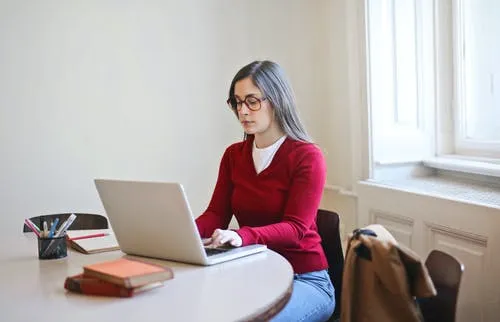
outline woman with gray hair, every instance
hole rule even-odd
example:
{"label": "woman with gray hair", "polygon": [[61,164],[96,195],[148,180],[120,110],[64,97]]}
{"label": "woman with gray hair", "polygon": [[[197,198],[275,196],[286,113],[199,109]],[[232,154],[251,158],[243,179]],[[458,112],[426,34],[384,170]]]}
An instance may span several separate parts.
{"label": "woman with gray hair", "polygon": [[[311,140],[298,116],[294,95],[288,80],[279,64],[269,61],[255,61],[243,67],[235,76],[230,86],[227,103],[242,125],[245,135],[244,140],[228,147],[222,157],[217,182],[210,202],[204,213],[195,220],[202,238],[208,238],[210,244],[215,247],[226,244],[238,247],[253,244],[263,244],[287,258],[294,270],[293,294],[286,306],[272,321],[327,321],[335,309],[334,289],[328,274],[328,263],[322,248],[316,224],[316,216],[326,179],[326,165],[321,151]],[[228,226],[234,213],[239,225],[239,229],[229,231]]]}

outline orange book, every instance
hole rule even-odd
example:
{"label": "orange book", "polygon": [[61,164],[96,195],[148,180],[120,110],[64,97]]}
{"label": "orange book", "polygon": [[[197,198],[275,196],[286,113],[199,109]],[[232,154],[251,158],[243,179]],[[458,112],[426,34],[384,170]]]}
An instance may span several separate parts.
{"label": "orange book", "polygon": [[162,286],[163,282],[152,283],[133,288],[128,288],[118,285],[93,277],[89,277],[79,273],[78,275],[67,277],[64,284],[64,288],[72,292],[90,295],[110,296],[117,297],[131,297],[139,293]]}
{"label": "orange book", "polygon": [[173,278],[174,275],[172,269],[166,266],[145,262],[133,259],[122,258],[118,259],[84,266],[83,273],[85,276],[98,278],[108,282],[128,288],[132,288],[155,282],[161,282]]}

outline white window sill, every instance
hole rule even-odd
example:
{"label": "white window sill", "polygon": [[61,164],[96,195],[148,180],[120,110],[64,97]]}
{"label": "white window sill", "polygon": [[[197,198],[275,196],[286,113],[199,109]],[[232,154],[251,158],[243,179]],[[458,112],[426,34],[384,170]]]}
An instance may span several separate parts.
{"label": "white window sill", "polygon": [[451,155],[447,155],[445,156],[437,157],[430,159],[423,160],[423,164],[424,166],[436,169],[466,173],[499,178],[500,176],[500,165],[498,160],[475,159],[465,158],[459,156]]}
{"label": "white window sill", "polygon": [[495,185],[487,185],[457,178],[452,178],[439,175],[437,176],[418,177],[397,179],[375,180],[371,179],[363,182],[371,184],[418,194],[472,204],[500,210],[500,188]]}
{"label": "white window sill", "polygon": [[421,194],[490,207],[496,209],[500,209],[500,165],[496,159],[489,162],[483,160],[474,160],[451,156],[443,156],[425,160],[421,162],[400,164],[376,165],[374,178],[366,181],[370,183]]}

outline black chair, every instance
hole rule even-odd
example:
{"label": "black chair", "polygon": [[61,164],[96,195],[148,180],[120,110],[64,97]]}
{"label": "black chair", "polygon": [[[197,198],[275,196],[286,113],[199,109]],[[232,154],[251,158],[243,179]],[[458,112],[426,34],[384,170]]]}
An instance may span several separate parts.
{"label": "black chair", "polygon": [[[108,222],[107,218],[101,215],[95,214],[79,213],[75,213],[76,217],[77,216],[73,223],[69,228],[69,230],[79,230],[102,229],[108,229]],[[41,229],[42,227],[42,222],[45,221],[50,225],[50,222],[54,221],[58,216],[59,220],[59,225],[63,223],[72,213],[63,213],[59,214],[42,215],[30,218],[31,221]],[[23,232],[31,232],[30,228],[25,224],[23,224]]]}
{"label": "black chair", "polygon": [[425,322],[455,322],[456,310],[458,296],[464,265],[454,257],[442,251],[437,250],[433,250],[427,257],[425,264],[436,289],[438,295],[428,298],[421,298],[417,300],[420,307]]}
{"label": "black chair", "polygon": [[322,209],[318,209],[316,222],[319,234],[322,240],[322,246],[329,264],[329,274],[335,289],[335,299],[336,303],[335,310],[333,314],[328,321],[333,322],[340,318],[340,317],[342,282],[344,263],[344,257],[342,249],[339,226],[339,215],[335,212]]}

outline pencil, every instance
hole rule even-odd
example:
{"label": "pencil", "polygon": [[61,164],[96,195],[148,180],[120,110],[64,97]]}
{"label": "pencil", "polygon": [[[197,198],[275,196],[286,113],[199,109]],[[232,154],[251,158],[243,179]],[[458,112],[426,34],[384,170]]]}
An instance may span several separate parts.
{"label": "pencil", "polygon": [[109,235],[109,233],[96,233],[98,234],[93,234],[81,236],[75,237],[68,240],[74,240],[85,239],[99,237],[104,237]]}
{"label": "pencil", "polygon": [[30,228],[35,235],[40,238],[41,237],[38,228],[37,230],[37,226],[28,219],[25,219],[25,223],[28,228]]}

